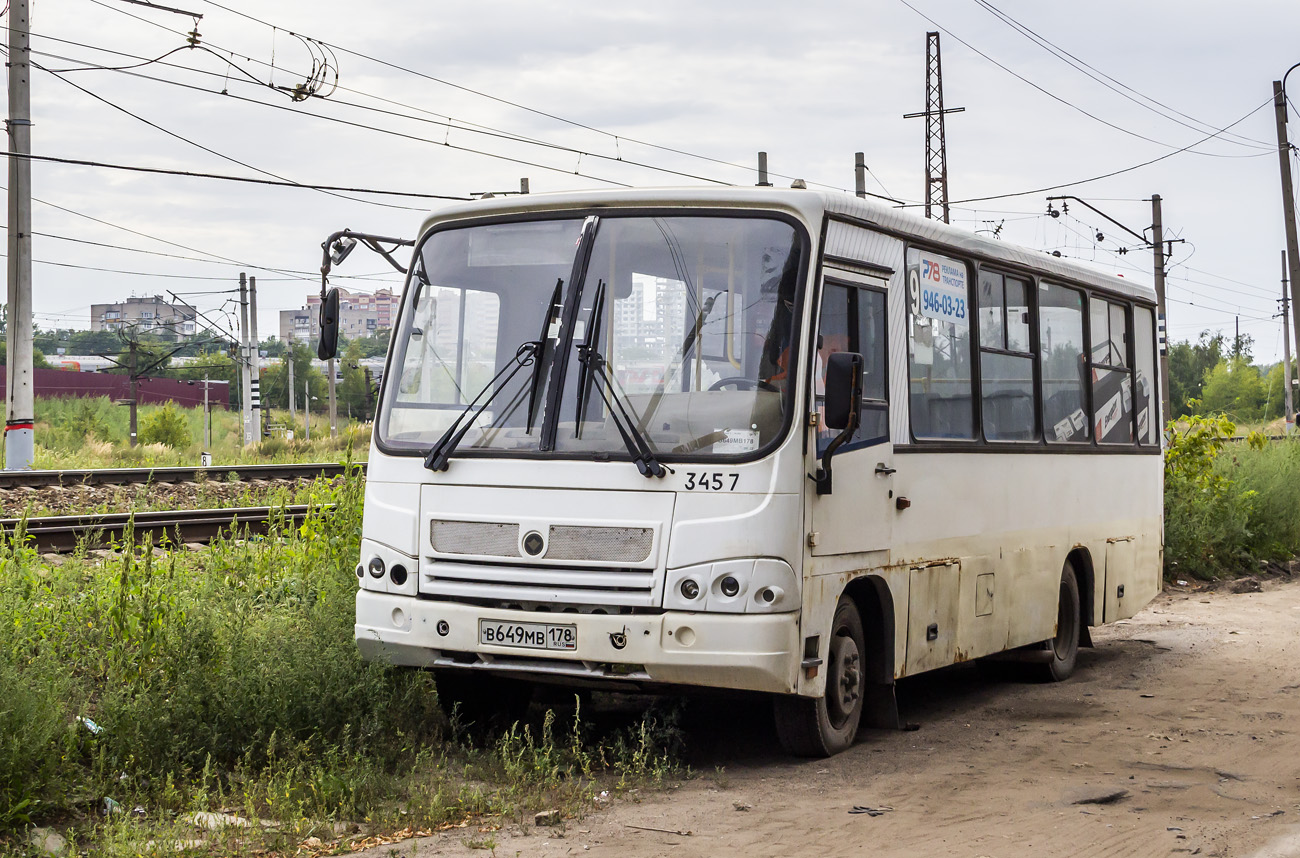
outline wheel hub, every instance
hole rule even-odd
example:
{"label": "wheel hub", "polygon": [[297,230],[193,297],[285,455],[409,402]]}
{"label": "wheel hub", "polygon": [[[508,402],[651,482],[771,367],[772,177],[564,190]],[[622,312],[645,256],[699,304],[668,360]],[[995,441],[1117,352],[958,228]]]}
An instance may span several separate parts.
{"label": "wheel hub", "polygon": [[832,663],[828,680],[827,701],[832,723],[838,728],[844,724],[855,709],[861,696],[861,657],[856,644],[850,635],[839,635],[834,638],[830,652]]}

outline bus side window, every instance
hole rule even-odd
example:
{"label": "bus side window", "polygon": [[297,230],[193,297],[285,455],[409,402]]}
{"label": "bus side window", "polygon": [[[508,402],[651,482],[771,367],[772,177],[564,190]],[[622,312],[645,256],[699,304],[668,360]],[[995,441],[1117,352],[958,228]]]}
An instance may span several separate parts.
{"label": "bus side window", "polygon": [[1034,356],[1031,352],[1029,318],[1029,285],[1025,280],[990,271],[981,271],[979,278],[980,300],[981,390],[984,437],[991,441],[1032,441],[1038,438],[1034,403]]}
{"label": "bus side window", "polygon": [[1163,426],[1160,414],[1161,400],[1157,393],[1158,380],[1155,370],[1155,340],[1153,315],[1151,309],[1144,307],[1134,307],[1134,364],[1136,372],[1135,386],[1138,438],[1140,444],[1159,445]]}
{"label": "bus side window", "polygon": [[[814,359],[814,388],[817,411],[821,414],[824,398],[826,369],[830,355],[839,352],[857,352],[865,358],[861,423],[849,443],[843,450],[880,443],[888,438],[888,417],[885,322],[886,303],[884,292],[827,282],[823,291],[822,307],[817,333],[817,347]],[[836,433],[823,427],[819,430],[818,455],[822,453]]]}
{"label": "bus side window", "polygon": [[1078,290],[1042,281],[1039,288],[1038,316],[1041,362],[1041,380],[1040,403],[1045,434],[1049,443],[1085,443],[1090,441],[1090,422],[1086,410],[1085,376],[1087,371],[1084,335],[1084,297]]}
{"label": "bus side window", "polygon": [[1115,443],[1126,444],[1134,442],[1134,396],[1132,371],[1128,364],[1127,349],[1127,306],[1093,295],[1090,299],[1091,315],[1091,366],[1094,433],[1100,443]]}
{"label": "bus side window", "polygon": [[959,260],[918,248],[908,248],[906,256],[906,272],[908,292],[909,401],[913,436],[919,440],[974,439],[974,414],[972,396],[972,342],[971,305],[967,265]]}

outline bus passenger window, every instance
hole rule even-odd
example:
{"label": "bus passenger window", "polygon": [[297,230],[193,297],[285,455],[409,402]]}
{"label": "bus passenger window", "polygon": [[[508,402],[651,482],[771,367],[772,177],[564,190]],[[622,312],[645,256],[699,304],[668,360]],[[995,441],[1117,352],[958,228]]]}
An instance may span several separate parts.
{"label": "bus passenger window", "polygon": [[1132,443],[1134,439],[1134,397],[1132,371],[1128,367],[1127,344],[1127,307],[1095,296],[1091,300],[1091,363],[1094,434],[1101,443]]}
{"label": "bus passenger window", "polygon": [[974,439],[971,366],[971,324],[967,266],[961,261],[925,250],[909,248],[906,257],[909,309],[908,332],[909,356],[909,400],[913,435],[918,439]]}
{"label": "bus passenger window", "polygon": [[[885,294],[874,290],[827,282],[824,288],[814,361],[814,388],[817,411],[821,414],[825,393],[825,375],[830,356],[837,352],[858,352],[864,359],[862,413],[860,425],[848,444],[841,451],[882,442],[888,439],[888,420],[885,321]],[[819,457],[837,433],[821,424],[818,437],[818,453]]]}
{"label": "bus passenger window", "polygon": [[1086,410],[1085,378],[1087,373],[1083,318],[1085,301],[1080,291],[1041,281],[1038,293],[1038,320],[1041,362],[1041,384],[1040,399],[1044,429],[1049,443],[1075,443],[1090,441],[1090,423]]}
{"label": "bus passenger window", "polygon": [[1140,444],[1159,445],[1163,427],[1160,412],[1161,403],[1157,391],[1157,377],[1155,371],[1155,343],[1153,313],[1149,307],[1134,307],[1134,364],[1136,372],[1135,387],[1137,412],[1136,416],[1138,440]]}
{"label": "bus passenger window", "polygon": [[1033,370],[1034,356],[1029,352],[1028,285],[1025,281],[991,271],[982,271],[979,278],[980,298],[981,389],[984,438],[993,441],[1032,441],[1038,438],[1034,400]]}

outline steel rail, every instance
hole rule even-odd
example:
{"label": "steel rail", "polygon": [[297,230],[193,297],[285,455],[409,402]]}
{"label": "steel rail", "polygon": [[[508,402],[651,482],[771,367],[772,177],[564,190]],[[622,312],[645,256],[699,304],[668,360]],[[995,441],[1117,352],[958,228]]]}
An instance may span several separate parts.
{"label": "steel rail", "polygon": [[236,507],[220,509],[164,510],[127,513],[97,513],[69,516],[46,516],[23,519],[0,519],[0,532],[6,540],[21,532],[27,544],[42,553],[71,553],[81,545],[90,550],[122,543],[129,531],[137,545],[148,535],[155,546],[170,544],[206,543],[223,536],[240,535],[266,535],[277,522],[295,526],[305,521],[313,505],[291,505],[274,507]]}
{"label": "steel rail", "polygon": [[[349,466],[337,463],[305,463],[301,464],[263,464],[202,467],[198,466],[98,469],[0,471],[0,489],[108,485],[126,485],[146,483],[179,483],[204,481],[238,481],[288,479],[310,479],[322,476],[338,476],[345,473]],[[351,466],[365,471],[365,463],[357,463]]]}

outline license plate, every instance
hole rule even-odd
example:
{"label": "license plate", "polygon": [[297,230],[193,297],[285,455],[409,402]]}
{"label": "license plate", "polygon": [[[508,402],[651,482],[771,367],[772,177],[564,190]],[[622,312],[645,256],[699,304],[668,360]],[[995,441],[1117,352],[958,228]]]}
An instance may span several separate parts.
{"label": "license plate", "polygon": [[484,619],[480,619],[480,644],[515,647],[534,649],[570,651],[576,650],[577,633],[575,625],[565,625],[536,623],[506,622]]}

